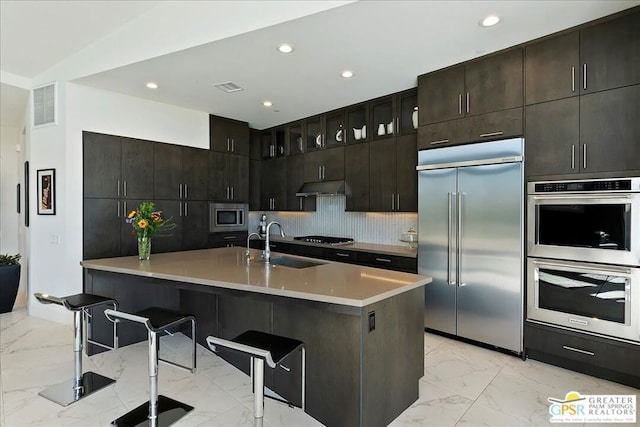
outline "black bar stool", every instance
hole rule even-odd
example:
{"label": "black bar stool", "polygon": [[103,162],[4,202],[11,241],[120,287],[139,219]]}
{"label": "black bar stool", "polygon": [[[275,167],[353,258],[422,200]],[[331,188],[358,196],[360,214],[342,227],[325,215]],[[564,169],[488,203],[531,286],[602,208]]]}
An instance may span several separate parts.
{"label": "black bar stool", "polygon": [[[170,425],[195,408],[162,395],[158,396],[158,360],[193,373],[196,371],[196,325],[194,316],[160,308],[152,307],[133,314],[109,309],[105,310],[106,317],[114,323],[121,321],[129,321],[142,324],[148,329],[149,361],[149,392],[150,398],[148,402],[143,404],[115,420],[110,424],[127,427],[131,426],[146,425],[157,427]],[[167,329],[191,321],[192,359],[191,366],[182,365],[159,357],[159,346],[158,333],[165,333]]]}
{"label": "black bar stool", "polygon": [[[254,395],[254,418],[260,418],[264,417],[264,361],[272,369],[279,365],[288,371],[289,369],[280,364],[283,359],[294,351],[301,349],[302,370],[301,375],[302,382],[301,391],[301,409],[305,411],[305,350],[304,343],[298,340],[253,330],[249,330],[231,340],[227,340],[212,336],[205,338],[212,351],[217,352],[216,347],[220,346],[246,354],[251,357],[251,376]],[[286,404],[290,404],[290,402],[283,400]]]}
{"label": "black bar stool", "polygon": [[111,305],[115,310],[117,306],[117,300],[111,298],[85,293],[77,294],[64,297],[58,297],[35,292],[34,296],[40,303],[61,305],[74,313],[74,375],[73,379],[54,385],[40,392],[39,395],[63,406],[67,406],[111,384],[114,380],[93,372],[83,373],[82,362],[82,349],[89,343],[108,349],[117,349],[118,345],[117,330],[115,324],[113,330],[113,347],[87,338],[87,323],[90,315],[86,310],[102,305]]}

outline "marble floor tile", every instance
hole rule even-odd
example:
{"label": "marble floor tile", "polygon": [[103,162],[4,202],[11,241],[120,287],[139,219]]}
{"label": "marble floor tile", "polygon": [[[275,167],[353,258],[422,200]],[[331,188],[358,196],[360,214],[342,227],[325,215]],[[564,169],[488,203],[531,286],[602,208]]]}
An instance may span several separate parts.
{"label": "marble floor tile", "polygon": [[[390,424],[394,427],[414,426],[455,427],[492,427],[549,426],[548,397],[562,397],[572,389],[583,394],[636,394],[640,401],[640,392],[636,389],[531,360],[523,361],[519,358],[437,335],[425,333],[425,376],[420,379],[419,399]],[[116,383],[76,403],[64,408],[37,395],[46,386],[71,378],[73,372],[72,329],[67,326],[28,316],[24,310],[0,315],[0,427],[96,427],[109,426],[111,421],[148,400],[148,344],[144,342],[83,358],[84,371],[90,370],[115,379]],[[260,422],[253,418],[253,398],[249,376],[227,363],[203,346],[197,345],[198,366],[195,374],[161,363],[159,367],[159,385],[160,393],[196,407],[174,425],[180,427],[311,427],[322,425],[300,410],[270,399],[265,399],[265,417]],[[175,361],[188,364],[190,360],[190,339],[178,333],[161,339],[161,355]],[[607,427],[604,423],[588,427]]]}

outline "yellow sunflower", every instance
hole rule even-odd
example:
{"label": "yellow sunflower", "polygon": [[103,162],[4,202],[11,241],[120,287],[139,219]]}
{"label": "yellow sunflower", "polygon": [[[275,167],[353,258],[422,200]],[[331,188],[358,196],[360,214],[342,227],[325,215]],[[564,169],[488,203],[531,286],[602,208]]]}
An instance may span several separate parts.
{"label": "yellow sunflower", "polygon": [[140,219],[137,224],[139,228],[143,229],[147,227],[148,225],[148,221],[145,219]]}
{"label": "yellow sunflower", "polygon": [[130,219],[131,219],[136,215],[136,211],[134,210],[133,210],[128,214],[127,218]]}

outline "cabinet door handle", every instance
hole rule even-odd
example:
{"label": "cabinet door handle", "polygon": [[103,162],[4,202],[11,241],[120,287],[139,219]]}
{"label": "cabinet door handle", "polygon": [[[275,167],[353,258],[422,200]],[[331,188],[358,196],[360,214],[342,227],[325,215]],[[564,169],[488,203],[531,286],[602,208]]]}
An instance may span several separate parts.
{"label": "cabinet door handle", "polygon": [[179,198],[182,199],[182,184],[179,184]]}
{"label": "cabinet door handle", "polygon": [[443,140],[439,140],[430,142],[430,145],[436,145],[445,143],[449,142],[449,139],[441,139]]}
{"label": "cabinet door handle", "polygon": [[496,132],[486,133],[478,135],[481,137],[491,137],[496,136],[503,135],[503,131],[498,131]]}
{"label": "cabinet door handle", "polygon": [[231,152],[235,152],[235,143],[234,139],[231,139]]}
{"label": "cabinet door handle", "polygon": [[572,92],[575,92],[575,67],[571,67],[571,88]]}
{"label": "cabinet door handle", "polygon": [[228,201],[230,194],[230,188],[228,185],[226,188],[226,198]]}
{"label": "cabinet door handle", "polygon": [[303,201],[302,197],[299,197],[299,210],[302,211],[303,209]]}
{"label": "cabinet door handle", "polygon": [[183,215],[183,205],[181,201],[179,204],[179,216],[182,217]]}
{"label": "cabinet door handle", "polygon": [[123,201],[123,216],[126,217],[127,217],[128,212],[127,211],[127,202],[125,201]]}
{"label": "cabinet door handle", "polygon": [[459,115],[462,115],[462,94],[459,94]]}
{"label": "cabinet door handle", "polygon": [[234,188],[232,185],[231,190],[231,200],[234,200]]}
{"label": "cabinet door handle", "polygon": [[395,210],[395,195],[393,194],[391,196],[392,204],[391,211]]}
{"label": "cabinet door handle", "polygon": [[188,184],[184,184],[184,197],[185,199],[188,198]]}
{"label": "cabinet door handle", "polygon": [[323,175],[323,180],[326,179],[326,166],[324,166],[322,167]]}
{"label": "cabinet door handle", "polygon": [[236,236],[225,236],[224,239],[227,240],[235,240],[236,238]]}
{"label": "cabinet door handle", "polygon": [[396,134],[400,134],[400,118],[398,117],[396,117],[396,123],[394,129],[394,135]]}
{"label": "cabinet door handle", "polygon": [[120,180],[118,180],[117,183],[117,196],[120,196]]}
{"label": "cabinet door handle", "polygon": [[322,175],[321,166],[318,166],[318,179],[321,180],[322,180]]}
{"label": "cabinet door handle", "polygon": [[125,179],[123,182],[123,186],[124,196],[127,197],[127,182]]}
{"label": "cabinet door handle", "polygon": [[400,210],[400,193],[397,193],[396,198],[397,196],[397,201],[396,206],[397,210]]}
{"label": "cabinet door handle", "polygon": [[230,150],[230,140],[231,139],[227,138],[227,152],[231,151]]}
{"label": "cabinet door handle", "polygon": [[188,215],[188,202],[184,202],[184,216],[187,217]]}
{"label": "cabinet door handle", "polygon": [[563,345],[562,348],[566,350],[572,351],[587,355],[594,356],[595,354],[596,353],[588,351],[580,349],[579,349],[572,347]]}
{"label": "cabinet door handle", "polygon": [[390,259],[380,258],[376,257],[375,260],[381,262],[391,263],[392,261]]}
{"label": "cabinet door handle", "polygon": [[466,96],[466,113],[469,113],[470,111],[470,95],[467,91]]}
{"label": "cabinet door handle", "polygon": [[575,144],[572,144],[571,149],[571,168],[572,170],[575,169]]}
{"label": "cabinet door handle", "polygon": [[587,88],[587,65],[585,62],[583,65],[583,89],[586,90]]}
{"label": "cabinet door handle", "polygon": [[120,203],[121,202],[117,201],[117,216],[119,219],[120,215]]}
{"label": "cabinet door handle", "polygon": [[336,256],[343,257],[350,257],[350,255],[345,253],[336,253]]}
{"label": "cabinet door handle", "polygon": [[587,144],[583,144],[583,169],[586,169],[587,167]]}

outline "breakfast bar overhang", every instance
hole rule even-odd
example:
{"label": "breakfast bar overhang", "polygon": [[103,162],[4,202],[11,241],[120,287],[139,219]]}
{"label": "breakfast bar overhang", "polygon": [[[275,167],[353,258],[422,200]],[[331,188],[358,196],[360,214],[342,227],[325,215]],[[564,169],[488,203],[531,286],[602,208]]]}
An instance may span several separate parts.
{"label": "breakfast bar overhang", "polygon": [[[312,260],[319,264],[306,268],[292,268],[282,265],[267,265],[260,261],[260,251],[251,249],[248,263],[244,248],[230,247],[152,255],[150,261],[140,261],[135,256],[82,261],[84,272],[84,291],[116,298],[122,310],[131,312],[154,306],[189,312],[197,318],[197,341],[206,348],[205,338],[211,334],[228,340],[247,330],[253,329],[304,341],[306,349],[306,412],[327,426],[386,426],[418,398],[418,382],[424,371],[424,286],[432,280],[424,276],[327,261]],[[278,369],[265,375],[265,385],[294,404],[300,404],[300,360],[294,356],[286,364],[290,371]],[[94,339],[108,341],[112,330],[108,320],[97,311],[87,332]],[[144,329],[121,324],[118,331],[120,347],[147,339]],[[223,352],[222,357],[245,372],[249,371],[249,359]],[[89,353],[99,352],[100,348],[89,346]],[[302,257],[288,257],[304,261]]]}

